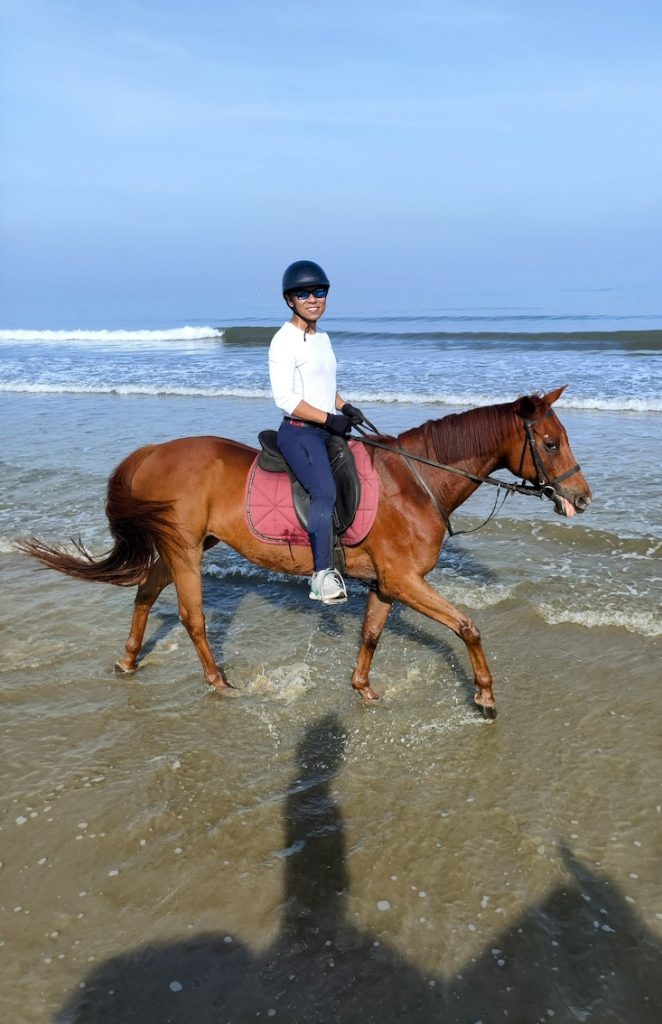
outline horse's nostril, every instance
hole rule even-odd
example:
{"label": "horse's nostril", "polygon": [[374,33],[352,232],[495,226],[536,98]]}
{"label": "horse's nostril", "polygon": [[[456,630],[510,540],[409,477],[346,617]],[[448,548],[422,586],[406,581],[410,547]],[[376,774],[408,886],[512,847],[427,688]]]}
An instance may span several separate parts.
{"label": "horse's nostril", "polygon": [[587,497],[581,495],[575,498],[574,503],[575,507],[578,512],[582,512],[586,510],[590,504],[590,499]]}

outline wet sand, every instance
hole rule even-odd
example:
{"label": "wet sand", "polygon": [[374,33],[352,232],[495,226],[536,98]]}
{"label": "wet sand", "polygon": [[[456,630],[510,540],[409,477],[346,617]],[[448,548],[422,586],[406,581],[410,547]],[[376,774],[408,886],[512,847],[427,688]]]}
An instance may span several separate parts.
{"label": "wet sand", "polygon": [[[570,626],[536,635],[537,653],[513,657],[512,609],[486,609],[480,619],[498,679],[500,717],[494,726],[475,719],[464,658],[437,629],[401,614],[384,643],[384,664],[375,679],[385,697],[379,707],[362,708],[347,685],[359,621],[349,610],[314,623],[299,591],[281,611],[288,624],[259,643],[255,620],[268,621],[269,600],[237,580],[232,628],[223,643],[211,593],[211,634],[241,692],[228,699],[206,694],[172,603],[157,616],[157,642],[134,680],[117,678],[68,612],[55,641],[48,619],[12,681],[3,676],[4,725],[2,910],[6,928],[3,990],[12,1019],[30,1021],[243,1021],[273,1009],[283,1020],[349,1019],[402,1020],[403,1005],[422,1007],[416,1019],[462,1021],[481,1014],[518,1020],[573,1019],[572,1006],[598,1021],[655,1021],[660,997],[660,846],[659,729],[649,708],[656,681],[652,643],[618,636],[619,661],[607,650],[598,666],[606,683],[599,694],[582,684],[582,629]],[[65,582],[67,605],[105,620],[108,645],[119,651],[126,623],[125,595]],[[33,588],[36,612],[51,601],[51,579],[43,573]]]}
{"label": "wet sand", "polygon": [[[213,551],[204,580],[210,641],[240,691],[226,699],[207,692],[169,590],[153,614],[143,666],[133,678],[115,677],[112,667],[126,640],[133,592],[86,585],[31,568],[19,554],[2,554],[0,696],[4,705],[1,826],[2,990],[7,1020],[32,1022],[240,1022],[263,1018],[287,1021],[584,1021],[653,1024],[662,1004],[662,793],[659,780],[660,728],[654,699],[659,683],[659,639],[615,625],[544,620],[536,602],[543,597],[556,608],[573,585],[588,602],[591,582],[562,577],[566,557],[576,567],[599,556],[554,521],[530,536],[516,519],[505,518],[489,533],[462,542],[433,583],[464,599],[480,625],[494,677],[500,718],[493,725],[476,718],[465,651],[447,631],[403,609],[392,615],[375,660],[374,684],[384,697],[376,707],[363,707],[349,687],[365,598],[356,584],[342,609],[311,609],[303,582],[254,573],[233,556]],[[51,498],[58,514],[103,542],[101,496],[113,441],[98,427],[68,461],[42,437],[41,471],[52,456]],[[30,465],[11,485],[25,495],[25,517],[38,490]],[[90,492],[68,512],[62,496],[74,478]],[[551,561],[547,586],[526,564],[537,555]],[[624,567],[644,559],[636,547],[622,551]]]}

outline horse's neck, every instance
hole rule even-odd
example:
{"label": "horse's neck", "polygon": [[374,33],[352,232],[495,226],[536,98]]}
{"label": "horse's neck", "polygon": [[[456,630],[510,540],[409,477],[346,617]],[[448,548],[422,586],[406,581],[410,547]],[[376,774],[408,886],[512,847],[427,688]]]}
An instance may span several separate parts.
{"label": "horse's neck", "polygon": [[[504,464],[504,459],[512,441],[504,419],[504,423],[499,423],[500,429],[495,433],[493,442],[482,451],[470,451],[462,452],[462,443],[457,437],[449,438],[448,443],[444,445],[444,421],[434,421],[426,423],[422,429],[421,439],[423,454],[434,461],[450,465],[479,477],[485,477]],[[480,484],[459,474],[431,472],[429,482],[435,495],[449,513],[453,511],[467,500]],[[454,433],[469,425],[471,413],[467,413],[467,420],[455,421],[450,428]]]}

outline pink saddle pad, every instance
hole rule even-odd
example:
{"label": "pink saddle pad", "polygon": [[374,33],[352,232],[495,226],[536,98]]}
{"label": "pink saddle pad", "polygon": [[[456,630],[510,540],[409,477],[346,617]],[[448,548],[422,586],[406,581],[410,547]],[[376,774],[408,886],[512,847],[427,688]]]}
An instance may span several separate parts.
{"label": "pink saddle pad", "polygon": [[[262,541],[276,544],[309,545],[309,538],[297,519],[293,504],[290,479],[286,473],[266,472],[259,468],[257,456],[249,471],[246,488],[245,517],[251,532]],[[365,446],[358,442],[350,441],[349,445],[355,461],[361,486],[361,498],[354,521],[341,537],[343,545],[351,546],[359,543],[367,536],[376,518],[379,499],[378,477]]]}

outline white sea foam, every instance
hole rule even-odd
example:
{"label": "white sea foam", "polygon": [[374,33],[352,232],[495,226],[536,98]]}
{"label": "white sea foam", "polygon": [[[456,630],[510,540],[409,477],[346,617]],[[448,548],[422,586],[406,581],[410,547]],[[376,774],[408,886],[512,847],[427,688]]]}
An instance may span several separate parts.
{"label": "white sea foam", "polygon": [[179,397],[235,397],[253,399],[270,398],[272,393],[268,389],[233,387],[217,388],[173,387],[158,387],[150,385],[90,385],[82,383],[63,384],[51,383],[29,383],[17,381],[0,382],[0,392],[7,392],[33,394],[100,394],[126,396]]}
{"label": "white sea foam", "polygon": [[474,581],[461,581],[451,578],[448,574],[441,572],[431,577],[430,581],[434,586],[445,598],[453,603],[475,610],[483,609],[497,605],[511,598],[513,594],[512,588],[506,585],[490,583],[485,584]]}
{"label": "white sea foam", "polygon": [[636,412],[662,412],[662,398],[656,397],[633,397],[619,396],[612,398],[599,397],[582,399],[580,398],[562,399],[556,404],[562,407],[574,409],[619,412],[623,411]]}
{"label": "white sea foam", "polygon": [[[20,380],[0,381],[0,392],[34,394],[101,394],[127,396],[161,396],[205,398],[233,397],[249,399],[260,399],[271,398],[271,391],[267,388],[225,387],[209,387],[127,384],[118,385],[106,384],[31,382]],[[349,392],[348,397],[354,402],[382,404],[429,405],[449,406],[462,409],[512,401],[513,396],[468,393],[464,394],[453,393],[443,394],[400,392]],[[556,405],[571,409],[617,412],[662,413],[662,398],[649,397],[633,398],[624,396],[614,398],[598,397],[590,399],[572,399],[562,400]]]}
{"label": "white sea foam", "polygon": [[213,563],[203,562],[202,569],[202,574],[221,579],[230,579],[234,577],[257,578],[263,579],[272,578],[279,578],[283,580],[292,579],[284,573],[272,573],[248,562],[242,562],[229,566],[223,566]]}
{"label": "white sea foam", "polygon": [[95,331],[85,330],[0,330],[0,341],[17,342],[50,342],[54,343],[71,342],[100,342],[105,343],[191,341],[206,339],[221,339],[225,331],[209,326],[183,326],[164,330],[102,330]]}
{"label": "white sea foam", "polygon": [[349,391],[348,394],[352,401],[365,403],[386,404],[397,403],[419,405],[444,405],[464,408],[491,404],[497,402],[512,401],[512,396],[503,396],[499,395],[446,393],[442,394],[399,391]]}
{"label": "white sea foam", "polygon": [[[127,396],[199,397],[236,397],[250,399],[262,399],[272,397],[268,388],[162,386],[135,384],[118,385],[106,384],[28,382],[19,380],[0,382],[0,392],[35,394],[101,394]],[[381,392],[353,392],[348,396],[355,402],[382,404],[436,405],[463,408],[475,407],[513,400],[512,396],[465,394],[421,394],[385,391]],[[662,413],[662,398],[612,398],[576,399],[557,403],[565,408],[617,412]]]}
{"label": "white sea foam", "polygon": [[594,628],[617,627],[639,635],[650,637],[662,635],[662,619],[651,612],[641,611],[622,611],[611,609],[600,610],[586,609],[580,611],[569,609],[561,609],[548,604],[539,604],[538,610],[545,621],[551,625],[556,625],[569,623],[583,626],[590,629]]}
{"label": "white sea foam", "polygon": [[[512,394],[458,393],[445,393],[381,392],[355,391],[350,393],[350,398],[357,402],[385,404],[392,403],[438,405],[459,407],[463,409],[513,401],[516,396]],[[571,409],[620,412],[624,411],[648,413],[653,412],[662,413],[662,397],[650,396],[638,397],[620,396],[614,397],[598,396],[590,398],[580,398],[569,396],[558,401],[555,406]]]}

